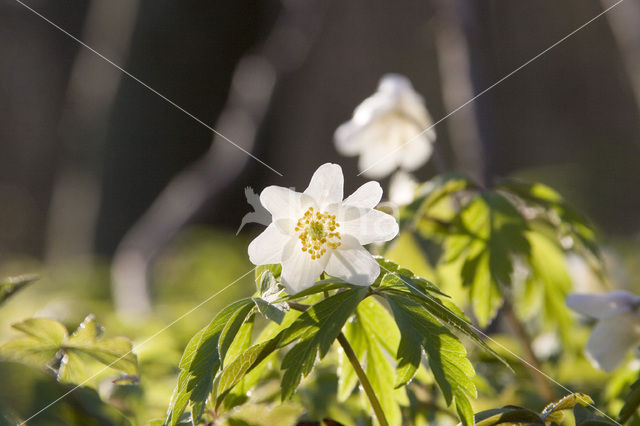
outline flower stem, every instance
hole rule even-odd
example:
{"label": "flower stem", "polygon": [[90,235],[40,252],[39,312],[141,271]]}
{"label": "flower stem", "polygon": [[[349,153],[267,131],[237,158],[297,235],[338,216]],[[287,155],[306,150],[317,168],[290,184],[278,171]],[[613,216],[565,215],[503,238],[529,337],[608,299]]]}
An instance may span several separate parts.
{"label": "flower stem", "polygon": [[[381,426],[389,426],[388,422],[385,416],[379,401],[375,394],[370,382],[360,364],[356,355],[348,341],[342,332],[340,332],[337,339],[349,361],[354,369],[359,380],[367,396],[380,425]],[[291,309],[297,310],[303,312],[309,308],[309,305],[306,305],[290,301],[287,302]]]}
{"label": "flower stem", "polygon": [[517,317],[510,303],[506,301],[503,307],[503,315],[517,337],[524,353],[524,358],[533,378],[539,394],[546,402],[554,401],[556,397],[555,393],[544,376],[541,369],[541,364],[534,352],[530,342],[530,337],[522,324]]}
{"label": "flower stem", "polygon": [[345,354],[353,367],[367,397],[379,422],[380,426],[388,426],[388,422],[385,416],[379,401],[364,371],[361,366],[357,357],[343,333],[340,333],[337,338],[338,341],[342,347]]}

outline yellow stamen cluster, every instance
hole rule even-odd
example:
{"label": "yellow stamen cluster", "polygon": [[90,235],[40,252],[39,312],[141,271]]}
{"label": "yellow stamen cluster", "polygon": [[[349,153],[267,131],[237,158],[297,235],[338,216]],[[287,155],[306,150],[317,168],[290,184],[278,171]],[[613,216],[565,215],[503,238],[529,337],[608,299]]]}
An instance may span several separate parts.
{"label": "yellow stamen cluster", "polygon": [[295,229],[302,244],[302,251],[310,254],[313,260],[321,258],[326,252],[327,248],[336,249],[341,245],[341,237],[337,229],[340,225],[336,221],[336,216],[323,212],[315,211],[313,207],[309,207],[301,218],[297,222]]}

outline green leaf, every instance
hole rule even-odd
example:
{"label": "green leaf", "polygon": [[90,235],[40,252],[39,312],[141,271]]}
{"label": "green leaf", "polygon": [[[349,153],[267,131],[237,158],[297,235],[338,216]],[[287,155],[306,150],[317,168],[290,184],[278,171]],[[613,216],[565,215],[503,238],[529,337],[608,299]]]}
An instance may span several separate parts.
{"label": "green leaf", "polygon": [[544,317],[548,323],[557,326],[565,344],[570,344],[573,339],[575,323],[571,314],[564,301],[572,289],[572,282],[566,264],[564,255],[560,248],[545,236],[534,232],[528,232],[527,237],[531,246],[530,264],[532,271],[530,279],[531,285],[542,289],[542,298],[541,309]]}
{"label": "green leaf", "polygon": [[530,424],[545,425],[544,421],[539,414],[527,408],[515,406],[507,406],[499,409],[493,409],[480,412],[475,415],[476,426],[492,426],[502,424]]}
{"label": "green leaf", "polygon": [[[76,355],[84,354],[110,367],[121,371],[129,375],[138,376],[138,369],[137,357],[132,351],[132,344],[127,338],[119,337],[105,339],[101,337],[101,329],[92,315],[88,315],[64,345],[65,353]],[[74,360],[78,357],[74,355]]]}
{"label": "green leaf", "polygon": [[442,301],[423,292],[410,282],[403,278],[402,282],[406,284],[404,288],[400,286],[381,288],[382,295],[391,295],[404,297],[410,299],[435,317],[444,325],[452,331],[461,332],[473,340],[494,357],[503,363],[507,368],[511,369],[508,363],[482,340],[476,333],[468,321],[461,312],[452,310],[455,306],[451,304],[447,306]]}
{"label": "green leaf", "polygon": [[418,195],[414,201],[400,211],[400,228],[404,229],[409,227],[414,228],[418,227],[418,222],[424,219],[424,214],[432,207],[444,199],[459,191],[474,187],[473,183],[464,175],[457,173],[451,173],[438,176],[420,186],[416,191]]}
{"label": "green leaf", "polygon": [[561,423],[564,418],[564,411],[572,409],[577,405],[586,406],[593,405],[593,400],[588,395],[581,393],[572,393],[555,402],[548,404],[544,409],[541,416],[546,423]]}
{"label": "green leaf", "polygon": [[227,321],[220,334],[218,341],[218,354],[221,366],[224,366],[225,357],[228,349],[236,337],[236,335],[246,320],[254,305],[246,303],[230,315],[230,317]]}
{"label": "green leaf", "polygon": [[[358,384],[358,378],[355,371],[352,367],[344,351],[340,351],[339,365],[338,392],[337,397],[340,402],[346,401]],[[364,362],[364,357],[367,343],[366,339],[366,335],[363,327],[357,324],[360,320],[357,315],[345,324],[343,332],[347,341],[348,341],[360,363]]]}
{"label": "green leaf", "polygon": [[276,350],[281,339],[280,334],[271,339],[252,346],[242,353],[222,371],[218,384],[216,395],[216,406],[218,406],[233,387],[249,372],[257,366]]}
{"label": "green leaf", "polygon": [[367,295],[368,287],[360,287],[345,290],[337,293],[308,308],[284,333],[281,345],[285,345],[295,340],[301,340],[284,357],[281,367],[285,371],[282,378],[281,395],[283,400],[289,398],[294,392],[303,377],[309,374],[313,366],[318,353],[323,358],[342,329],[346,321],[352,314],[360,302]]}
{"label": "green leaf", "polygon": [[[448,404],[455,402],[457,412],[464,425],[473,425],[473,413],[469,400],[476,397],[476,389],[471,379],[475,374],[473,367],[467,358],[465,348],[453,334],[420,305],[416,303],[410,298],[400,295],[386,295],[407,346],[413,346],[415,351],[416,344],[421,344],[426,352],[430,368]],[[421,337],[420,342],[416,336]]]}
{"label": "green leaf", "polygon": [[92,360],[96,361],[131,376],[137,376],[138,372],[137,357],[132,351],[132,344],[127,338],[119,337],[106,339],[101,337],[101,328],[90,314],[79,326],[73,334],[69,336],[66,327],[57,321],[44,318],[32,318],[13,325],[18,330],[22,331],[26,336],[16,338],[11,340],[0,347],[0,355],[7,359],[38,367],[47,366],[60,353],[61,361],[57,374],[58,380],[64,382],[83,383],[92,377],[89,372],[87,363]]}
{"label": "green leaf", "polygon": [[57,321],[45,318],[31,318],[11,326],[27,335],[27,336],[15,338],[0,346],[0,355],[5,359],[22,363],[41,368],[53,360],[62,345],[68,337],[68,333],[65,327]]}
{"label": "green leaf", "polygon": [[531,206],[540,208],[545,211],[545,222],[559,233],[559,237],[567,234],[583,249],[600,262],[601,256],[595,237],[592,226],[586,218],[575,210],[565,201],[561,195],[551,188],[541,183],[528,183],[513,179],[501,179],[497,181],[499,187],[520,197],[523,201]]}
{"label": "green leaf", "polygon": [[476,195],[460,212],[455,218],[455,233],[447,237],[445,245],[445,260],[451,263],[462,256],[464,260],[461,264],[460,274],[463,279],[463,284],[469,287],[476,315],[481,326],[486,327],[496,314],[502,303],[501,286],[510,286],[513,269],[512,259],[513,255],[528,255],[530,248],[525,234],[528,229],[527,222],[513,204],[501,194],[491,191],[486,191]]}
{"label": "green leaf", "polygon": [[[253,302],[249,299],[242,299],[221,310],[208,325],[193,336],[185,349],[179,364],[181,370],[178,377],[178,382],[172,396],[165,424],[173,426],[179,422],[188,405],[191,407],[192,415],[195,424],[199,420],[205,402],[213,386],[213,378],[220,367],[221,361],[218,346],[222,332],[229,321],[238,316],[234,315],[239,311],[248,312],[247,307],[252,307]],[[227,336],[231,336],[231,330],[227,329]]]}
{"label": "green leaf", "polygon": [[17,337],[0,346],[0,357],[9,361],[20,362],[37,368],[41,368],[53,360],[59,349],[59,345],[49,343],[45,343],[32,337]]}
{"label": "green leaf", "polygon": [[286,296],[281,300],[295,300],[305,298],[309,296],[334,290],[353,288],[358,288],[359,286],[347,283],[339,278],[332,277],[317,281],[313,286],[295,294]]}
{"label": "green leaf", "polygon": [[[395,357],[397,347],[400,340],[400,334],[394,320],[384,307],[376,300],[372,298],[366,298],[358,305],[355,316],[345,327],[345,336],[361,364],[386,417],[390,424],[401,424],[400,404],[408,404],[405,388],[393,389],[395,377],[394,368],[388,355]],[[343,351],[341,351],[339,393],[339,398],[345,400],[352,392],[358,381],[354,370]]]}
{"label": "green leaf", "polygon": [[45,344],[61,346],[68,336],[68,332],[64,325],[57,321],[45,318],[32,318],[12,325],[12,327],[28,335]]}
{"label": "green leaf", "polygon": [[263,294],[271,288],[277,285],[277,283],[273,273],[271,270],[263,270],[260,276],[256,275],[256,281],[257,291],[259,295]]}
{"label": "green leaf", "polygon": [[26,275],[17,276],[5,278],[0,281],[0,306],[8,299],[26,286],[40,278],[34,274],[28,274]]}
{"label": "green leaf", "polygon": [[272,321],[278,324],[281,324],[283,320],[285,315],[285,311],[280,309],[272,304],[261,298],[255,297],[251,299],[255,304],[259,312]]}
{"label": "green leaf", "polygon": [[631,385],[629,392],[625,398],[624,404],[622,407],[618,416],[618,421],[623,424],[627,422],[636,412],[640,404],[640,378]]}
{"label": "green leaf", "polygon": [[[265,276],[264,273],[267,272],[276,279],[280,277],[282,269],[281,264],[270,264],[266,265],[260,265],[256,267],[255,272],[255,277],[257,292],[262,295],[262,290],[263,286],[268,285],[270,280],[269,276]],[[264,282],[265,279],[268,282]]]}
{"label": "green leaf", "polygon": [[[263,330],[256,344],[241,352],[232,362],[228,364],[220,374],[218,380],[216,395],[216,406],[220,405],[230,393],[235,394],[237,392],[247,391],[256,383],[265,367],[266,361],[274,355],[274,351],[279,348],[285,331],[300,317],[301,313],[293,310],[289,310],[281,324],[271,323]],[[316,297],[311,297],[309,301],[320,300]]]}

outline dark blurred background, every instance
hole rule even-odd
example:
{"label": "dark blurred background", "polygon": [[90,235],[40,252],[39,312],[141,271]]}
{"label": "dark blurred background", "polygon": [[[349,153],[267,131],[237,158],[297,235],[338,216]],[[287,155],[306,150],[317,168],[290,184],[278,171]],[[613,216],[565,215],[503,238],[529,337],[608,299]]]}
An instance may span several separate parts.
{"label": "dark blurred background", "polygon": [[[407,75],[424,96],[434,120],[439,119],[615,3],[592,0],[542,1],[477,0],[433,1],[232,1],[102,0],[69,2],[30,0],[25,3],[281,173],[283,178],[221,139],[204,126],[13,0],[0,0],[0,258],[26,256],[45,261],[92,253],[110,258],[119,251],[140,252],[144,264],[185,224],[203,223],[235,231],[248,207],[242,189],[249,185],[258,191],[269,183],[303,188],[317,166],[330,160],[344,165],[348,192],[365,181],[357,175],[356,160],[340,158],[332,145],[333,131],[376,86],[381,75],[392,71]],[[591,217],[604,234],[633,236],[640,228],[640,110],[640,0],[626,0],[437,126],[438,144],[451,167],[464,169],[479,178],[515,174],[551,184]],[[432,163],[419,173],[425,179],[438,172]]]}

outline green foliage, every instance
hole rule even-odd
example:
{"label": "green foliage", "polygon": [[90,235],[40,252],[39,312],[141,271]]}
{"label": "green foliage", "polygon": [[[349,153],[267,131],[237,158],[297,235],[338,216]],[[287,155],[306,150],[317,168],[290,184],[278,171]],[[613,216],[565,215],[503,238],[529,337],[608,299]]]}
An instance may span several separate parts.
{"label": "green foliage", "polygon": [[[441,269],[446,271],[445,289],[453,286],[446,281],[458,281],[466,290],[478,323],[483,327],[487,326],[497,314],[505,298],[508,298],[520,316],[528,320],[542,310],[545,324],[559,328],[564,341],[568,343],[573,320],[563,301],[572,288],[564,258],[565,250],[571,250],[581,255],[599,272],[600,256],[591,227],[585,219],[571,208],[558,193],[545,185],[524,183],[509,179],[498,180],[494,188],[482,189],[460,174],[438,176],[420,187],[416,200],[400,212],[402,232],[399,241],[389,247],[389,254],[398,260],[398,253],[433,277],[438,277],[438,272],[431,272],[432,265],[439,264]],[[415,259],[416,250],[421,251],[426,265]]]}
{"label": "green foliage", "polygon": [[40,368],[45,367],[53,368],[59,381],[83,384],[94,377],[89,371],[92,361],[96,361],[101,364],[119,371],[130,377],[138,376],[137,356],[132,352],[132,346],[129,340],[123,337],[107,338],[102,338],[102,329],[90,314],[70,336],[65,326],[57,321],[45,318],[32,318],[13,325],[14,328],[22,332],[24,336],[15,338],[0,346],[0,356],[7,360],[19,362]]}
{"label": "green foliage", "polygon": [[513,268],[513,255],[527,256],[530,249],[525,233],[528,229],[527,223],[515,207],[502,194],[487,191],[479,193],[466,204],[455,218],[455,233],[448,237],[445,246],[445,262],[454,262],[462,257],[459,274],[462,278],[463,285],[468,287],[476,316],[481,326],[485,327],[495,315],[502,303],[503,297],[502,286],[510,285]]}
{"label": "green foliage", "polygon": [[625,398],[624,404],[620,410],[618,417],[618,421],[622,424],[626,423],[637,411],[640,406],[640,378],[631,385],[628,393]]}
{"label": "green foliage", "polygon": [[[416,276],[412,272],[384,259],[378,259],[382,269],[381,276],[371,288],[354,286],[334,278],[325,279],[306,291],[271,302],[257,297],[242,300],[222,310],[206,328],[196,334],[187,347],[180,365],[182,369],[165,424],[177,424],[189,407],[191,414],[185,417],[197,424],[202,414],[202,408],[210,397],[216,410],[235,406],[243,401],[243,394],[254,386],[267,361],[279,353],[283,354],[280,365],[281,376],[280,397],[283,401],[293,396],[302,379],[311,373],[319,359],[324,359],[341,333],[361,364],[370,386],[390,424],[402,423],[402,407],[410,404],[404,387],[418,374],[426,375],[422,362],[425,352],[428,364],[448,404],[454,404],[464,424],[472,424],[473,414],[469,399],[475,397],[476,391],[472,381],[474,370],[466,357],[467,353],[453,331],[465,334],[493,353],[475,333],[461,311],[449,302],[441,299],[446,296],[431,282]],[[345,401],[353,394],[358,378],[351,361],[341,352],[338,400]],[[271,300],[277,281],[271,269],[256,272],[257,290]],[[254,313],[260,313],[273,321],[252,345],[249,332],[253,327]],[[290,311],[280,310],[278,321],[274,321],[268,307],[287,302]],[[371,295],[381,297],[391,308],[393,316]]]}
{"label": "green foliage", "polygon": [[[193,336],[186,348],[179,364],[180,372],[177,385],[172,396],[165,424],[172,426],[178,424],[188,406],[191,410],[192,423],[197,424],[201,415],[206,401],[211,391],[213,378],[218,371],[224,359],[224,353],[228,348],[243,322],[251,312],[253,305],[251,299],[241,299],[222,310],[206,327]],[[223,354],[219,353],[222,348]]]}
{"label": "green foliage", "polygon": [[[346,325],[344,334],[361,364],[365,366],[365,372],[378,399],[385,415],[390,424],[400,424],[402,420],[401,405],[408,405],[408,400],[403,386],[415,376],[417,368],[410,371],[399,365],[395,369],[390,360],[395,358],[400,340],[400,335],[394,320],[385,308],[376,300],[372,298],[367,298],[360,303],[352,320]],[[357,384],[357,376],[344,351],[340,353],[340,377],[338,393],[339,399],[343,401],[352,393]],[[405,379],[404,383],[396,383]]]}
{"label": "green foliage", "polygon": [[34,274],[24,275],[4,278],[0,282],[0,306],[8,299],[25,287],[38,279],[38,276]]}
{"label": "green foliage", "polygon": [[[570,412],[577,406],[589,406],[593,405],[593,401],[590,396],[580,393],[572,393],[555,402],[548,404],[540,414],[527,408],[512,405],[497,409],[488,410],[475,414],[476,426],[492,426],[502,424],[534,424],[544,426],[557,425],[564,424],[566,415]],[[603,426],[610,426],[614,424],[596,416],[591,416],[572,422],[578,426],[594,426],[598,425]]]}

